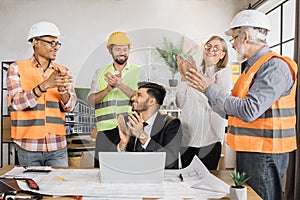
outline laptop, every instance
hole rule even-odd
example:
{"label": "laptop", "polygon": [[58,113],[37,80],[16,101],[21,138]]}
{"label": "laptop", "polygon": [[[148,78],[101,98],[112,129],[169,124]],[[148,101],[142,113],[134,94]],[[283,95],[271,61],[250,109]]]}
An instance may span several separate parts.
{"label": "laptop", "polygon": [[100,173],[100,177],[101,183],[135,183],[158,184],[163,182],[166,154],[165,152],[99,152]]}

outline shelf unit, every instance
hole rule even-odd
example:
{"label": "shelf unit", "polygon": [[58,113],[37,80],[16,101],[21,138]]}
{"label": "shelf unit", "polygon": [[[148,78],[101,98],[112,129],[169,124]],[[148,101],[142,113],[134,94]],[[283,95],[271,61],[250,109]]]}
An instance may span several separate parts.
{"label": "shelf unit", "polygon": [[176,94],[176,87],[172,87],[166,86],[168,87],[165,87],[167,92],[164,101],[163,105],[161,107],[160,112],[164,114],[167,114],[174,117],[179,117],[181,112],[181,109],[177,107],[175,102]]}
{"label": "shelf unit", "polygon": [[4,144],[7,144],[7,163],[10,164],[11,156],[11,146],[13,142],[10,136],[11,135],[10,130],[10,119],[8,111],[7,99],[6,96],[7,96],[6,79],[7,71],[10,64],[14,62],[15,61],[3,61],[1,65],[1,114],[1,142],[0,146],[1,154],[1,159],[0,166],[3,167],[4,153]]}

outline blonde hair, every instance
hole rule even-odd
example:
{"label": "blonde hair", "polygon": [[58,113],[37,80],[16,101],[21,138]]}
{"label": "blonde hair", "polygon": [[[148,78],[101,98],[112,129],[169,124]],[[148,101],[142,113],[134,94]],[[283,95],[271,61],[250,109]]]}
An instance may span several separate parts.
{"label": "blonde hair", "polygon": [[[219,60],[217,64],[216,65],[216,71],[220,71],[219,70],[226,67],[228,63],[228,50],[226,42],[222,37],[215,35],[212,36],[206,41],[204,45],[213,40],[219,40],[222,44],[222,50],[225,54],[223,58]],[[203,58],[202,63],[202,65],[205,66],[205,62]]]}

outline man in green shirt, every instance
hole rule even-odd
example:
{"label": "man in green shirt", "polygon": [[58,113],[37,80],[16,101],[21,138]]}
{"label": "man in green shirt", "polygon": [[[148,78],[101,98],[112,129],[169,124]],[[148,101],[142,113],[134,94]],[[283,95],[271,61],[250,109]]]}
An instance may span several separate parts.
{"label": "man in green shirt", "polygon": [[130,98],[137,89],[137,83],[139,82],[140,74],[140,67],[136,65],[128,63],[128,60],[131,42],[127,35],[123,32],[115,32],[110,35],[107,44],[107,48],[113,59],[114,62],[97,70],[93,78],[90,91],[87,97],[88,104],[95,107],[96,125],[97,125],[98,133],[96,140],[95,157],[95,161],[94,166],[99,168],[98,152],[109,151],[115,151],[120,140],[117,125],[117,118],[118,114],[127,115],[131,112]]}

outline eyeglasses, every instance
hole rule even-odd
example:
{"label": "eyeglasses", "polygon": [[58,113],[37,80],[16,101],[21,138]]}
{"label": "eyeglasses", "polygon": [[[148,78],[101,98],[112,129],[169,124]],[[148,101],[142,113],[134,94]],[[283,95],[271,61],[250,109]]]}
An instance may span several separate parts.
{"label": "eyeglasses", "polygon": [[212,44],[207,43],[206,45],[205,43],[204,49],[208,51],[210,51],[212,49],[213,52],[216,53],[220,51],[223,51],[223,49],[220,49],[220,47],[216,45],[217,46],[210,45]]}
{"label": "eyeglasses", "polygon": [[61,47],[61,43],[58,41],[56,41],[52,40],[52,41],[41,39],[43,38],[36,38],[36,39],[47,43],[50,44],[51,47],[55,48],[57,46],[59,49]]}
{"label": "eyeglasses", "polygon": [[236,38],[240,36],[238,35],[235,36],[231,39],[228,41],[232,44],[233,44]]}

